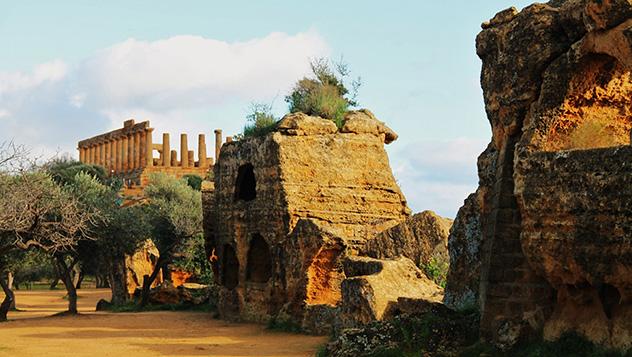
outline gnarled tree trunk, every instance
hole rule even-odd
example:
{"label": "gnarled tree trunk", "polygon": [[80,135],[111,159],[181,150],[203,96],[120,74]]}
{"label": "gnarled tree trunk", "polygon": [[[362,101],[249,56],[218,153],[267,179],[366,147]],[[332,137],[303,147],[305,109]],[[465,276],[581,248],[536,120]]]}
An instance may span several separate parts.
{"label": "gnarled tree trunk", "polygon": [[112,296],[111,303],[115,305],[119,305],[124,304],[128,301],[129,295],[127,287],[127,277],[126,273],[125,260],[124,256],[113,261],[111,266],[109,270],[110,270],[108,277],[109,282],[112,292]]}
{"label": "gnarled tree trunk", "polygon": [[163,267],[166,263],[166,262],[161,255],[157,261],[153,271],[150,276],[145,275],[143,278],[143,282],[141,298],[140,307],[142,308],[146,306],[148,302],[151,286],[157,277]]}
{"label": "gnarled tree trunk", "polygon": [[10,289],[7,283],[1,275],[0,278],[0,285],[5,295],[4,301],[0,304],[0,321],[6,321],[8,312],[13,304],[15,299],[13,291]]}
{"label": "gnarled tree trunk", "polygon": [[65,259],[63,255],[56,256],[56,260],[59,271],[61,274],[61,278],[66,288],[67,292],[68,304],[68,308],[67,313],[74,314],[78,314],[77,303],[77,293],[71,273],[73,267],[77,264],[76,260],[71,263],[70,266],[66,264]]}

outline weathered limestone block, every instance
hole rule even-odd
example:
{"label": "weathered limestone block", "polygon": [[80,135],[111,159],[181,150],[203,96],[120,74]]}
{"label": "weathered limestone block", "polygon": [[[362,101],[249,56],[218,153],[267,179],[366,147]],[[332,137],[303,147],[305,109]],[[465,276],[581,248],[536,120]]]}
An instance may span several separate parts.
{"label": "weathered limestone block", "polygon": [[[471,276],[472,282],[464,285],[471,286],[480,279],[481,330],[484,337],[506,348],[544,328],[544,338],[552,339],[567,331],[578,332],[595,342],[622,349],[629,348],[632,331],[627,299],[631,264],[628,222],[631,215],[629,201],[629,134],[632,127],[632,86],[630,73],[632,65],[632,3],[628,0],[555,0],[545,4],[534,4],[519,12],[514,9],[505,10],[485,24],[477,39],[477,52],[483,63],[481,78],[487,114],[492,127],[492,142],[479,161],[480,186],[477,192],[480,216],[480,277]],[[467,222],[473,215],[470,207],[460,212],[456,222]],[[450,239],[450,250],[456,252],[462,239]],[[453,262],[453,270],[466,264]],[[452,288],[448,281],[448,298]],[[462,253],[465,262],[470,257]]]}
{"label": "weathered limestone block", "polygon": [[474,193],[467,198],[463,207],[461,207],[451,228],[448,242],[449,246],[450,264],[444,296],[444,303],[448,306],[457,310],[475,307],[478,308],[479,301],[478,297],[479,293],[480,277],[482,235],[481,228],[481,208],[479,202],[479,195]]}
{"label": "weathered limestone block", "polygon": [[344,124],[340,131],[343,133],[370,134],[383,137],[383,141],[385,144],[389,144],[398,139],[398,136],[395,132],[374,116],[373,113],[366,109],[362,109],[357,111],[351,111],[346,114]]}
{"label": "weathered limestone block", "polygon": [[287,115],[279,122],[278,127],[279,132],[289,135],[311,135],[332,134],[337,132],[337,127],[331,120],[310,116],[300,112],[298,113],[292,113]]}
{"label": "weathered limestone block", "polygon": [[347,257],[344,262],[346,278],[342,284],[342,299],[339,324],[345,327],[350,327],[365,324],[377,320],[381,320],[388,311],[396,308],[398,299],[403,298],[421,299],[425,301],[440,302],[443,297],[443,290],[429,279],[425,275],[410,259],[402,257],[396,260],[380,260],[364,257]]}
{"label": "weathered limestone block", "polygon": [[452,225],[452,220],[438,216],[433,211],[425,211],[414,215],[398,225],[384,231],[380,233],[372,239],[368,240],[361,250],[361,255],[379,259],[392,259],[402,256],[409,258],[419,267],[430,262],[433,258],[438,261],[443,261],[447,262],[448,258],[447,244],[449,232]]}
{"label": "weathered limestone block", "polygon": [[[159,251],[151,240],[147,240],[134,254],[125,258],[125,262],[127,270],[127,284],[128,292],[131,296],[136,289],[142,287],[143,279],[144,275],[149,275],[152,273],[159,256]],[[162,274],[159,274],[154,282],[152,286],[156,286],[162,283]]]}

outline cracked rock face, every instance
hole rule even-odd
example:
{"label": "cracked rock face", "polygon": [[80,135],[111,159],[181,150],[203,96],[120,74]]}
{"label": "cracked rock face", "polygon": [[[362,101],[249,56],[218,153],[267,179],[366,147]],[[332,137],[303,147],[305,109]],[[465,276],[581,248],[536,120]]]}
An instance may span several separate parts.
{"label": "cracked rock face", "polygon": [[[329,120],[298,113],[288,115],[281,120],[276,131],[267,135],[225,144],[214,168],[214,183],[203,185],[204,216],[207,253],[212,257],[218,283],[222,286],[218,303],[220,313],[224,318],[263,322],[273,319],[299,325],[308,332],[328,333],[334,325],[343,327],[382,318],[386,311],[396,305],[398,297],[429,299],[436,302],[442,298],[442,289],[427,278],[414,264],[436,255],[447,256],[446,243],[450,222],[428,212],[411,218],[405,199],[393,176],[384,146],[398,138],[396,134],[368,110],[348,112],[340,130]],[[352,278],[342,262],[351,257],[366,255],[369,251],[377,257],[392,260],[376,260],[359,264]],[[365,294],[344,288],[354,283],[363,285]],[[365,312],[360,316],[348,316],[340,313],[356,308]]]}
{"label": "cracked rock face", "polygon": [[[455,222],[472,222],[473,212],[480,214],[480,274],[463,279],[459,286],[479,286],[478,299],[482,314],[481,330],[484,337],[507,347],[543,328],[545,338],[553,339],[568,331],[576,331],[595,342],[622,349],[632,347],[632,306],[630,302],[632,279],[632,207],[630,197],[632,182],[630,131],[632,127],[632,3],[628,0],[557,0],[544,4],[534,4],[519,12],[514,9],[505,10],[486,23],[477,39],[477,53],[483,62],[481,78],[487,114],[492,127],[492,143],[479,159],[480,185],[475,200],[468,199]],[[452,230],[450,241],[453,269],[463,265],[458,259],[471,259],[471,255],[462,253],[465,239],[464,228]],[[449,281],[447,294],[458,300],[472,288],[451,290]],[[451,280],[460,278],[451,271]]]}

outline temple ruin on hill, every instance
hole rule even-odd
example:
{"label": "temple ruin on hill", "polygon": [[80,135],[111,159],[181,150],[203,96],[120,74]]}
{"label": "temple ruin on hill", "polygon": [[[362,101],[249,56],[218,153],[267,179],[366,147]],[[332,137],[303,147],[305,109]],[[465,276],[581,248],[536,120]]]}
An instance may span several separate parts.
{"label": "temple ruin on hill", "polygon": [[[132,119],[124,122],[123,128],[115,130],[78,142],[79,157],[81,162],[103,166],[110,175],[118,176],[124,180],[126,193],[140,193],[140,189],[146,186],[150,175],[154,173],[165,173],[179,178],[185,175],[196,175],[204,178],[212,167],[214,162],[213,157],[207,157],[207,150],[205,134],[198,134],[198,160],[194,158],[194,151],[188,149],[188,139],[187,134],[181,134],[180,141],[180,152],[170,149],[170,134],[162,133],[162,143],[156,143],[153,139],[153,129],[148,121],[137,123]],[[215,130],[215,160],[219,154],[222,143],[222,130]],[[154,158],[156,152],[160,155]]]}
{"label": "temple ruin on hill", "polygon": [[481,307],[481,336],[505,348],[543,332],[545,339],[555,339],[568,332],[577,333],[597,343],[625,350],[632,348],[632,150],[629,144],[632,124],[632,5],[629,1],[562,0],[529,6],[520,12],[513,8],[501,12],[485,24],[477,39],[477,53],[484,63],[481,78],[487,112],[493,134],[491,143],[478,159],[480,187],[460,211],[450,237],[451,269],[446,290],[446,303],[458,307],[474,303]]}
{"label": "temple ruin on hill", "polygon": [[[405,251],[393,245],[410,243],[409,237],[401,234],[378,234],[421,217],[411,218],[405,199],[393,176],[384,147],[398,136],[366,110],[347,114],[344,126],[339,130],[332,121],[298,113],[286,116],[279,124],[277,131],[262,137],[248,138],[224,145],[214,169],[214,184],[203,187],[207,248],[217,256],[216,269],[218,281],[221,285],[219,308],[222,317],[265,322],[272,318],[289,320],[312,332],[327,332],[334,325],[349,325],[380,319],[392,312],[399,297],[417,298],[432,301],[441,300],[441,290],[414,265],[426,251]],[[440,244],[446,252],[447,228],[440,242],[430,243],[430,239],[420,233],[421,239],[427,239],[430,251]],[[378,237],[386,242],[367,248],[365,243]],[[390,247],[388,252],[376,252],[382,247]],[[369,256],[378,256],[387,260],[374,259]]]}

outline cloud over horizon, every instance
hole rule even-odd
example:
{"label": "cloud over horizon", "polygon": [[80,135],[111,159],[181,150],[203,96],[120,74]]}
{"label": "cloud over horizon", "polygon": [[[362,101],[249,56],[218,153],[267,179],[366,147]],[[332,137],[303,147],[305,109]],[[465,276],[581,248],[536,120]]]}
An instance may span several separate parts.
{"label": "cloud over horizon", "polygon": [[142,41],[131,38],[99,51],[77,64],[70,64],[56,60],[36,66],[30,73],[18,72],[0,72],[0,130],[3,134],[2,140],[13,139],[47,154],[62,151],[74,154],[77,141],[120,126],[124,120],[132,117],[141,120],[149,119],[158,132],[189,133],[207,132],[217,127],[235,127],[234,118],[220,117],[227,107],[233,107],[256,101],[267,101],[290,88],[297,79],[309,73],[309,58],[329,55],[329,47],[323,38],[313,30],[292,35],[277,32],[243,42],[230,43],[198,36],[177,36],[155,41]]}

